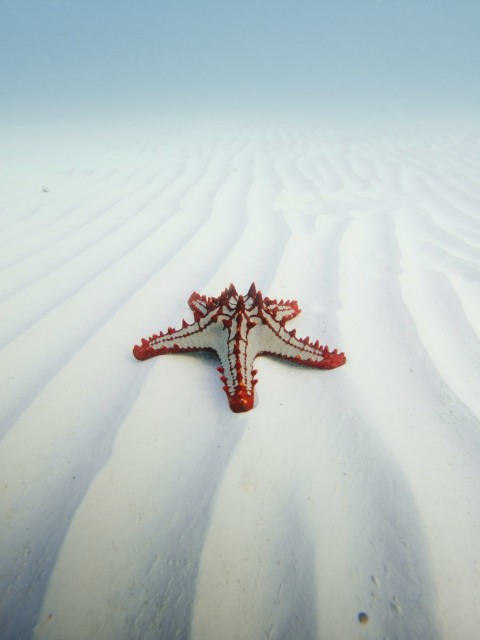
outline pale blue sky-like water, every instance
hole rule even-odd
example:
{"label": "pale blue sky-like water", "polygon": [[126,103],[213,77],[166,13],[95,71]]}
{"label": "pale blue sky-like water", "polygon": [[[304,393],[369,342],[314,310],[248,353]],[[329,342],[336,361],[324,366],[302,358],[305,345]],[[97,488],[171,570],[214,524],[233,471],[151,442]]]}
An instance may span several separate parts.
{"label": "pale blue sky-like water", "polygon": [[292,112],[374,118],[384,116],[476,115],[480,102],[480,4],[479,0],[175,0],[0,0],[0,112],[7,116],[50,117],[103,114],[206,113],[241,111],[279,114]]}

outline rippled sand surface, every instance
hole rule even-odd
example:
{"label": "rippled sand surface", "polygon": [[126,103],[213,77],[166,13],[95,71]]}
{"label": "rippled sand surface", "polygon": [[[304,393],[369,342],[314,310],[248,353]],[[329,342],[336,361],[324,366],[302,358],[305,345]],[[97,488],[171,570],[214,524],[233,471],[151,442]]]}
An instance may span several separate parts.
{"label": "rippled sand surface", "polygon": [[[97,131],[18,132],[9,137],[0,155],[0,371],[0,635],[3,640],[35,638],[64,640],[190,638],[195,640],[328,639],[472,640],[480,626],[480,134],[470,128],[344,130],[290,125],[197,125],[107,127]],[[268,297],[297,299],[303,311],[288,327],[347,353],[347,365],[333,371],[308,370],[269,358],[259,358],[255,410],[241,415],[230,412],[212,357],[196,354],[135,361],[130,350],[139,339],[192,318],[186,302],[193,290],[215,296],[232,281],[245,294],[252,280]]]}

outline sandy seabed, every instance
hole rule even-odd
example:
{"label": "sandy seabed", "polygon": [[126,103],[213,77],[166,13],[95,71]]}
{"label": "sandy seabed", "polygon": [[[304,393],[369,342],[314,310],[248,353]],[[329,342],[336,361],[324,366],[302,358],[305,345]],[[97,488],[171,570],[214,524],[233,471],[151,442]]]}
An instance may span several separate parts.
{"label": "sandy seabed", "polygon": [[[188,638],[195,640],[326,639],[474,640],[480,629],[480,127],[329,129],[318,125],[129,126],[21,128],[6,136],[0,156],[0,361],[0,637],[4,640],[134,640]],[[268,297],[297,299],[303,311],[288,327],[346,352],[348,363],[335,371],[309,370],[268,358],[259,358],[255,410],[240,415],[230,412],[213,357],[193,354],[136,362],[130,350],[139,339],[193,318],[186,301],[193,290],[216,296],[232,281],[245,294],[252,280]]]}

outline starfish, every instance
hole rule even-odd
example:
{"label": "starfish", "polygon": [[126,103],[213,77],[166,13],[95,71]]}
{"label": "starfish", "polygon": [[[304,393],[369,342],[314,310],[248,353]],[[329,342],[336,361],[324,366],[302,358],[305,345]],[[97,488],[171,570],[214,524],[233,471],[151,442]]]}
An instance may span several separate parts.
{"label": "starfish", "polygon": [[219,297],[208,297],[194,292],[187,301],[194,314],[194,322],[190,325],[184,320],[181,329],[168,328],[167,332],[154,335],[133,348],[134,357],[141,361],[164,354],[204,350],[216,352],[222,365],[218,367],[231,410],[235,412],[244,412],[252,409],[254,402],[254,387],[257,382],[255,376],[257,372],[253,367],[255,358],[260,355],[273,355],[305,366],[323,369],[333,369],[346,363],[345,355],[320,344],[310,342],[309,338],[298,339],[295,330],[288,331],[284,324],[299,314],[300,310],[296,301],[277,301],[262,296],[253,282],[246,296],[239,295],[233,285],[223,291]]}

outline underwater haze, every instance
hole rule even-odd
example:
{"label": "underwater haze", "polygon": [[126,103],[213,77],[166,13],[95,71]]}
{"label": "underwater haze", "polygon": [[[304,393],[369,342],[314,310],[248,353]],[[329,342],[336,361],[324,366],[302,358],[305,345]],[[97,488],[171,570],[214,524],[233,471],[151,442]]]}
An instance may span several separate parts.
{"label": "underwater haze", "polygon": [[212,114],[240,112],[272,114],[295,113],[353,118],[410,117],[476,116],[480,97],[480,2],[465,0],[249,0],[237,1],[215,0],[82,0],[2,0],[0,4],[0,60],[1,112],[10,117],[47,117],[174,113],[189,114],[193,112]]}

